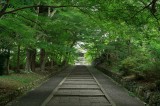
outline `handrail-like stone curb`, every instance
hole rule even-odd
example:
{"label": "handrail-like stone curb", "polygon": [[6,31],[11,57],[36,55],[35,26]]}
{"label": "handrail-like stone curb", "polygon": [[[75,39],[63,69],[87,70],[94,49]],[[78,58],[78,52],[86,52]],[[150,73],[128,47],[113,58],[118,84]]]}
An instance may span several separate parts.
{"label": "handrail-like stone curb", "polygon": [[132,82],[128,81],[122,80],[122,77],[113,72],[112,72],[109,70],[107,70],[101,67],[94,67],[101,71],[105,73],[104,74],[108,75],[110,77],[121,85],[125,87],[125,88],[131,92],[132,92],[139,98],[146,103],[148,103],[145,105],[150,106],[160,106],[160,93],[159,91],[155,92],[147,91],[143,91],[144,89],[145,88],[139,85],[135,83],[137,82],[131,81]]}

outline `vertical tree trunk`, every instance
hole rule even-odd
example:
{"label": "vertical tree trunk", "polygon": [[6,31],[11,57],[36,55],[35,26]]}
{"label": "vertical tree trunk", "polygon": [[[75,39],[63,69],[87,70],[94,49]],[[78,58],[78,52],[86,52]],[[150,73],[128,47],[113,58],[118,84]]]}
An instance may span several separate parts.
{"label": "vertical tree trunk", "polygon": [[107,57],[108,59],[108,65],[111,66],[112,65],[111,54],[109,52]]}
{"label": "vertical tree trunk", "polygon": [[20,45],[18,45],[17,54],[17,71],[16,69],[17,73],[20,73]]}
{"label": "vertical tree trunk", "polygon": [[31,58],[30,49],[26,49],[26,62],[25,71],[30,72],[31,70],[31,63],[30,65],[31,61]]}
{"label": "vertical tree trunk", "polygon": [[37,53],[36,49],[32,49],[34,50],[31,50],[31,70],[34,71],[35,71],[36,61],[36,53]]}
{"label": "vertical tree trunk", "polygon": [[51,69],[53,69],[55,62],[53,59],[51,62]]}
{"label": "vertical tree trunk", "polygon": [[45,71],[45,60],[46,54],[44,49],[41,49],[40,52],[40,67],[41,71]]}
{"label": "vertical tree trunk", "polygon": [[48,11],[48,17],[52,16],[51,15],[51,8],[49,6]]}
{"label": "vertical tree trunk", "polygon": [[67,60],[63,60],[61,64],[63,66],[65,66],[67,64]]}
{"label": "vertical tree trunk", "polygon": [[133,54],[131,52],[131,40],[129,40],[127,41],[128,51],[128,55],[129,55]]}
{"label": "vertical tree trunk", "polygon": [[7,53],[5,59],[4,70],[4,74],[8,75],[9,73],[9,66],[10,54],[10,50],[8,49],[6,53]]}

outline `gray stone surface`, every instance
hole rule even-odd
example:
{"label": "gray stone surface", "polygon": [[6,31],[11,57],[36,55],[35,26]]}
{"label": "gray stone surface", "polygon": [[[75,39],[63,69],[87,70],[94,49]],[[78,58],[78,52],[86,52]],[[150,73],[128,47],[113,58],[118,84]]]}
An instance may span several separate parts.
{"label": "gray stone surface", "polygon": [[87,79],[74,79],[68,78],[70,79],[66,79],[66,81],[94,81],[94,79],[93,78]]}
{"label": "gray stone surface", "polygon": [[47,105],[48,106],[109,106],[110,102],[109,104],[108,100],[106,100],[106,98],[102,96],[103,97],[85,97],[73,96],[75,97],[71,96],[61,96],[63,97],[59,96],[55,96]]}
{"label": "gray stone surface", "polygon": [[40,106],[42,103],[50,94],[57,86],[68,73],[70,73],[71,70],[69,69],[61,72],[59,72],[48,80],[48,81],[44,83],[35,89],[22,96],[23,97],[19,98],[8,104],[5,106]]}
{"label": "gray stone surface", "polygon": [[85,95],[83,96],[87,95],[85,96],[99,95],[104,95],[101,90],[97,89],[93,90],[94,89],[59,89],[56,93],[55,95],[75,95],[79,96],[80,95]]}
{"label": "gray stone surface", "polygon": [[94,81],[65,81],[64,84],[98,84]]}
{"label": "gray stone surface", "polygon": [[[68,77],[67,75],[72,70],[67,70],[60,73],[53,77],[45,83],[43,84],[39,87],[32,91],[31,91],[25,95],[21,98],[6,106],[41,106],[41,104],[53,93],[50,93],[54,91],[53,95],[49,98],[49,102],[46,103],[46,106],[111,106],[110,102],[106,95],[105,94],[109,95],[109,96],[116,104],[116,106],[144,106],[144,104],[139,100],[135,98],[130,96],[126,90],[122,87],[118,85],[107,76],[93,68],[89,68],[92,70],[89,72],[85,66],[76,66],[76,68],[72,71],[70,75]],[[95,79],[93,77],[90,73],[92,73],[98,81],[100,83],[97,83]],[[67,78],[61,83],[60,83],[65,76],[67,76]],[[103,92],[100,86],[102,86],[104,90]]]}
{"label": "gray stone surface", "polygon": [[130,96],[128,91],[114,81],[106,75],[94,68],[89,68],[90,70],[94,75],[105,91],[116,104],[118,106],[145,106],[145,104],[141,101],[138,99],[134,97]]}
{"label": "gray stone surface", "polygon": [[80,79],[84,79],[88,80],[89,79],[94,79],[91,77],[71,77],[66,79],[78,79],[76,80]]}
{"label": "gray stone surface", "polygon": [[73,78],[78,79],[92,79],[92,77],[90,76],[82,76],[84,77],[80,76],[70,76],[70,78],[71,78],[75,79]]}
{"label": "gray stone surface", "polygon": [[[90,73],[86,67],[82,66],[79,68],[77,68],[73,71],[72,72],[60,86],[59,84],[59,87],[57,91],[56,90],[53,96],[47,104],[47,106],[110,106],[110,102],[108,100],[105,96],[105,94],[104,94],[96,81]],[[79,70],[80,69],[82,70]]]}
{"label": "gray stone surface", "polygon": [[90,86],[86,85],[82,85],[84,84],[79,85],[78,83],[78,85],[68,84],[64,84],[59,87],[61,88],[91,88],[89,89],[95,88],[99,88],[99,86],[97,85],[88,85]]}

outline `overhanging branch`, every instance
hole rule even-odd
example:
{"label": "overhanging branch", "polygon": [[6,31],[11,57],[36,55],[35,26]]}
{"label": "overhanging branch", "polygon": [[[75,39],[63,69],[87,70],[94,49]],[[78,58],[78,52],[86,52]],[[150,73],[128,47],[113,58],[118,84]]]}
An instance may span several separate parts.
{"label": "overhanging branch", "polygon": [[[151,15],[155,18],[158,24],[160,25],[159,19],[155,14],[156,10],[157,12],[156,8],[156,4],[158,0],[152,0],[151,5],[151,7],[146,8],[151,11]],[[146,5],[142,0],[141,2],[145,5]]]}
{"label": "overhanging branch", "polygon": [[9,4],[9,1],[11,0],[6,0],[6,2],[4,6],[1,10],[0,13],[1,13],[5,12]]}
{"label": "overhanging branch", "polygon": [[28,6],[15,9],[10,11],[4,12],[0,12],[0,17],[6,14],[8,14],[12,13],[26,9],[33,8],[41,7],[45,7],[50,8],[48,7],[53,8],[61,8],[74,7],[88,7],[86,6],[74,6],[70,5],[62,6],[52,6],[38,5],[34,5],[32,6]]}
{"label": "overhanging branch", "polygon": [[137,15],[144,10],[148,8],[152,5],[152,2],[150,2],[150,3],[137,12],[130,18],[133,18]]}
{"label": "overhanging branch", "polygon": [[47,35],[47,31],[42,27],[42,25],[37,22],[26,17],[22,15],[18,14],[20,16],[25,19],[30,21],[38,25],[45,34]]}

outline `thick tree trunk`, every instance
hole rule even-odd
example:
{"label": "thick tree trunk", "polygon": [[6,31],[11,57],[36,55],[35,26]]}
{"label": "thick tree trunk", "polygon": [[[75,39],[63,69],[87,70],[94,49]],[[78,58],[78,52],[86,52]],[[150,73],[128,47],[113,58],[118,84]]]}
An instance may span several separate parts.
{"label": "thick tree trunk", "polygon": [[40,52],[40,67],[41,71],[45,71],[45,66],[46,54],[44,49],[41,49]]}
{"label": "thick tree trunk", "polygon": [[18,45],[17,54],[17,68],[16,72],[19,73],[20,73],[20,45]]}

